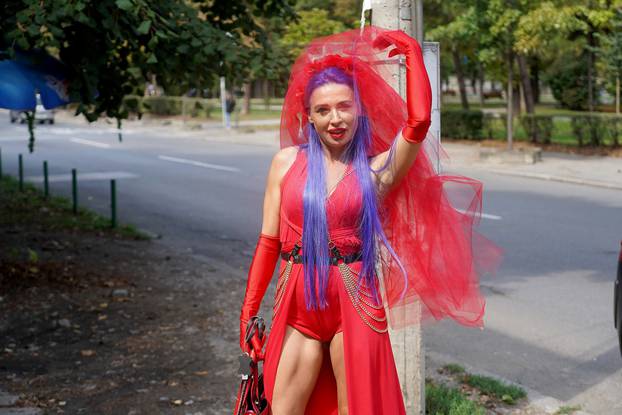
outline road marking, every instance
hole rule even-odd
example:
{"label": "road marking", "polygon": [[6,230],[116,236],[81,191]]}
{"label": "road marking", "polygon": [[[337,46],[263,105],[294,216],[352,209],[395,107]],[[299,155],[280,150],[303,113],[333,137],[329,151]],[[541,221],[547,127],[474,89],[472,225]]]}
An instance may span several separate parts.
{"label": "road marking", "polygon": [[[140,177],[137,175],[132,173],[120,171],[104,172],[78,173],[78,179],[80,182],[85,181],[97,181],[115,179],[127,179]],[[58,174],[56,175],[48,175],[48,182],[68,182],[72,180],[71,174]],[[27,176],[24,180],[34,182],[43,182],[43,176]]]}
{"label": "road marking", "polygon": [[[497,220],[502,220],[502,217],[500,216],[495,215],[491,214],[481,213],[481,217],[486,219]],[[470,213],[460,209],[455,209],[458,211],[463,214],[470,214]]]}
{"label": "road marking", "polygon": [[81,144],[88,145],[100,148],[110,148],[110,145],[105,143],[96,142],[96,141],[89,140],[78,138],[71,138],[70,141]]}
{"label": "road marking", "polygon": [[233,167],[207,163],[191,160],[160,155],[157,157],[162,160],[170,161],[185,164],[218,170],[234,172],[239,172],[240,169]]}

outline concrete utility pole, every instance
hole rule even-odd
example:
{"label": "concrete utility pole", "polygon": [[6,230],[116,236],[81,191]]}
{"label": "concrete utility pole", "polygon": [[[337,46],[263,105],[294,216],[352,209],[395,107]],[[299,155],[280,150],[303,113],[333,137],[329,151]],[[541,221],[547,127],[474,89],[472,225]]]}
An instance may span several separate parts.
{"label": "concrete utility pole", "polygon": [[[437,138],[437,145],[440,138],[440,112],[438,94],[440,77],[438,75],[438,43],[423,44],[423,0],[371,0],[371,21],[373,25],[392,30],[402,30],[419,41],[424,51],[424,58],[430,77],[433,94],[433,102],[432,125],[429,132]],[[416,324],[407,328],[389,332],[407,414],[412,415],[421,415],[425,413],[425,360],[422,337],[422,332],[420,324]],[[391,73],[391,78],[387,80],[400,95],[404,98],[406,87],[405,64],[386,64],[384,69]],[[418,303],[408,309],[408,313],[414,313],[416,320],[420,320],[422,304]],[[426,59],[426,49],[433,49],[428,55],[432,55],[432,60]],[[430,64],[436,67],[430,69]]]}

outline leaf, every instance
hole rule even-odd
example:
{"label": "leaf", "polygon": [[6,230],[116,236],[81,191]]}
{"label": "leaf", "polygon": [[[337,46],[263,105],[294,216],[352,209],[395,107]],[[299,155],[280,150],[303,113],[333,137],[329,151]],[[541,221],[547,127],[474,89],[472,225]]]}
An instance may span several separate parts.
{"label": "leaf", "polygon": [[153,52],[149,57],[146,62],[150,64],[154,64],[158,62],[156,55]]}
{"label": "leaf", "polygon": [[151,27],[151,21],[147,20],[146,20],[142,22],[137,29],[137,31],[139,34],[146,35],[149,31]]}
{"label": "leaf", "polygon": [[131,0],[116,0],[116,6],[125,11],[129,11],[134,6]]}

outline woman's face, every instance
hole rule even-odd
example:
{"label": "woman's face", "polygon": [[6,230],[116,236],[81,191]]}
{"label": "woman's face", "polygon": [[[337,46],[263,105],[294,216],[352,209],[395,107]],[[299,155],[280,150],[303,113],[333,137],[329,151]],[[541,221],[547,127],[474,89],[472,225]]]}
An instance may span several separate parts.
{"label": "woman's face", "polygon": [[355,103],[353,90],[349,86],[335,83],[329,83],[316,88],[312,93],[309,99],[309,122],[311,122],[324,145],[335,148],[344,147],[353,139],[356,129],[358,112]]}

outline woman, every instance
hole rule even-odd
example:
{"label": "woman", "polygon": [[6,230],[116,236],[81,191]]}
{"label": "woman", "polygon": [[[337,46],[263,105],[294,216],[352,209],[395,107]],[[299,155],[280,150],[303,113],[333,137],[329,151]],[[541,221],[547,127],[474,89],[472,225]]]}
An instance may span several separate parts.
{"label": "woman", "polygon": [[[466,325],[481,326],[484,302],[477,288],[477,273],[498,259],[493,245],[487,263],[472,255],[471,244],[487,241],[470,231],[481,200],[481,185],[467,178],[436,175],[421,147],[430,124],[431,89],[418,42],[401,32],[369,28],[315,40],[295,63],[284,105],[281,128],[282,149],[273,159],[267,181],[262,229],[251,267],[241,315],[241,349],[263,359],[260,344],[249,350],[242,339],[248,319],[256,314],[279,257],[281,261],[271,329],[265,354],[264,371],[265,392],[273,414],[405,414],[400,388],[387,331],[387,318],[383,304],[389,307],[392,327],[404,326],[418,318],[410,310],[417,298],[424,304],[424,315],[438,319],[448,316]],[[407,105],[383,80],[377,70],[378,52],[393,45],[389,57],[399,53],[406,56]],[[461,214],[449,203],[442,186],[449,182],[461,184],[472,190],[470,205]]]}

